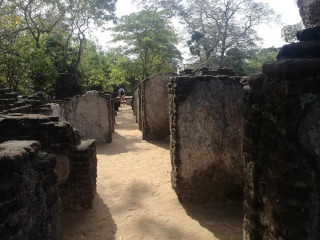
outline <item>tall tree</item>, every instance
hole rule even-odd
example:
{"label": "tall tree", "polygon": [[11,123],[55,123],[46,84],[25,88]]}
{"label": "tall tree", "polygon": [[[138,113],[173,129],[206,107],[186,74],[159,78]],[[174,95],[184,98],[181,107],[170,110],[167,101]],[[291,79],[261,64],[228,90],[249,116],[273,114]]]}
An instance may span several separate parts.
{"label": "tall tree", "polygon": [[242,50],[247,50],[256,46],[256,43],[259,39],[254,28],[255,27],[263,23],[267,23],[273,19],[274,13],[267,4],[256,2],[252,0],[193,0],[186,5],[184,10],[182,16],[188,27],[189,32],[193,36],[197,33],[202,37],[191,39],[191,44],[199,49],[197,53],[198,56],[203,58],[210,64],[210,59],[213,59],[216,64],[220,66],[226,66],[226,53],[231,49],[236,48]]}
{"label": "tall tree", "polygon": [[143,10],[143,11],[122,17],[119,21],[119,24],[113,29],[114,33],[114,42],[122,42],[126,44],[124,53],[128,54],[131,58],[135,59],[138,64],[138,68],[141,70],[139,76],[142,79],[158,72],[171,70],[172,71],[176,71],[181,55],[179,51],[175,46],[177,42],[177,36],[163,16],[159,13],[155,11],[151,11]]}
{"label": "tall tree", "polygon": [[198,57],[201,66],[225,66],[228,62],[226,59],[227,52],[232,49],[238,49],[242,51],[246,51],[256,47],[256,43],[260,40],[255,30],[255,26],[273,21],[276,17],[272,9],[267,4],[253,0],[190,0],[186,1],[174,0],[176,4],[166,4],[168,0],[142,0],[147,7],[152,9],[153,7],[159,11],[170,11],[166,8],[170,6],[175,5],[175,12],[182,20],[186,25],[191,38],[188,42],[191,54]]}
{"label": "tall tree", "polygon": [[[33,90],[47,90],[53,86],[57,73],[66,72],[79,73],[79,67],[81,59],[83,55],[83,49],[89,27],[100,25],[110,20],[115,19],[114,13],[116,0],[18,0],[14,1],[8,0],[2,0],[0,8],[0,78],[8,84],[11,88],[18,89],[19,82],[26,80],[32,84]],[[19,73],[23,69],[24,74]]]}

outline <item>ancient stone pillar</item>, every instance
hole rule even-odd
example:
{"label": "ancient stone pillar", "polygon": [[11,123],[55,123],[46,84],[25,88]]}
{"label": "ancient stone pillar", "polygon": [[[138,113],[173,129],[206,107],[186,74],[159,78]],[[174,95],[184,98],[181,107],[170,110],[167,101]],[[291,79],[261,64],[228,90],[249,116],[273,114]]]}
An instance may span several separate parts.
{"label": "ancient stone pillar", "polygon": [[320,0],[298,0],[297,2],[303,22],[306,27],[310,27],[319,26],[320,20]]}
{"label": "ancient stone pillar", "polygon": [[94,139],[98,142],[111,142],[113,129],[112,124],[113,124],[112,115],[113,107],[111,107],[111,102],[110,98],[107,99],[100,96],[98,92],[94,91],[90,91],[85,94],[81,96],[76,96],[72,98],[67,102],[62,102],[60,105],[60,120],[70,122],[71,125],[79,131],[81,137],[85,139]]}
{"label": "ancient stone pillar", "polygon": [[239,83],[240,77],[224,76],[182,76],[173,78],[170,84],[170,123],[171,141],[170,145],[172,166],[172,185],[177,194],[182,201],[222,201],[236,198],[241,199],[243,188],[243,167],[241,151],[243,107],[244,101],[244,91]]}
{"label": "ancient stone pillar", "polygon": [[56,158],[55,163],[55,171],[58,176],[58,180],[59,196],[61,200],[62,209],[69,209],[74,211],[85,208],[92,208],[93,200],[95,194],[97,171],[97,164],[95,140],[81,140],[78,132],[71,127],[69,123],[63,122],[58,122],[58,117],[48,117],[43,115],[33,114],[10,114],[8,115],[0,115],[0,143],[9,140],[27,140],[34,139],[40,142],[43,150],[47,152],[55,154]]}
{"label": "ancient stone pillar", "polygon": [[40,143],[36,141],[8,141],[0,144],[0,238],[7,240],[42,239],[53,240],[57,240],[61,239],[61,234],[59,222],[59,217],[60,203],[57,186],[57,176],[53,171],[55,164],[55,156],[40,151],[41,147]]}
{"label": "ancient stone pillar", "polygon": [[167,86],[169,82],[171,77],[177,75],[173,73],[161,73],[152,76],[144,80],[141,85],[141,104],[142,126],[142,134],[143,139],[148,140],[160,140],[166,138],[169,134],[169,109],[168,88]]}
{"label": "ancient stone pillar", "polygon": [[[250,89],[248,93],[244,129],[243,152],[245,166],[244,221],[244,240],[266,239],[270,240],[281,239],[313,240],[320,239],[319,227],[320,177],[320,76],[319,42],[307,41],[284,46],[277,57],[278,61],[263,66],[263,74],[254,76],[249,79]],[[317,4],[319,1],[299,1],[300,5],[307,2]],[[301,36],[305,36],[303,31]]]}
{"label": "ancient stone pillar", "polygon": [[137,98],[135,98],[136,103],[137,107],[136,120],[137,121],[139,130],[142,131],[142,110],[141,93],[141,84],[139,84],[138,89],[136,91]]}

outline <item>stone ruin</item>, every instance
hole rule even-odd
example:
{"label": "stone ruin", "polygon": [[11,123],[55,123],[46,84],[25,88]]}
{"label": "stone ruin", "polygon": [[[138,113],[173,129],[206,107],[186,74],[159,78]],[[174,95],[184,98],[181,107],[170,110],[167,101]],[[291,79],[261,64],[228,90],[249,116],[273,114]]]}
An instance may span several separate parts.
{"label": "stone ruin", "polygon": [[[300,31],[297,36],[301,42],[283,46],[279,53],[276,62],[264,65],[262,69],[263,73],[250,78],[248,83],[250,87],[246,100],[247,101],[245,115],[243,150],[245,168],[244,219],[244,239],[248,240],[261,239],[297,239],[301,240],[312,239],[320,239],[319,227],[320,171],[320,144],[319,140],[320,132],[320,67],[319,52],[320,40],[318,26]],[[320,11],[319,1],[298,1],[305,25],[308,26],[318,24]],[[317,14],[315,18],[311,17],[313,13]]]}
{"label": "stone ruin", "polygon": [[56,163],[55,171],[58,176],[58,183],[59,193],[61,201],[62,209],[77,210],[85,208],[91,208],[96,189],[97,165],[95,142],[94,140],[81,140],[78,132],[73,129],[68,122],[59,122],[57,117],[49,117],[37,114],[10,114],[6,115],[0,115],[0,143],[11,140],[35,140],[39,142],[45,152],[56,155]]}
{"label": "stone ruin", "polygon": [[61,239],[61,231],[59,225],[58,213],[60,208],[60,203],[56,184],[57,180],[57,176],[53,170],[55,165],[55,156],[42,152],[40,143],[36,141],[8,141],[0,144],[0,238],[6,240],[29,239],[40,240],[44,239],[49,240],[57,240]]}
{"label": "stone ruin", "polygon": [[[95,141],[91,139],[81,140],[80,132],[67,122],[59,121],[61,117],[61,108],[68,112],[68,117],[80,118],[70,111],[77,109],[84,110],[79,114],[86,115],[86,120],[96,118],[90,123],[98,127],[99,121],[104,124],[105,131],[99,130],[100,135],[104,134],[103,139],[96,138],[107,143],[111,141],[111,135],[114,130],[115,115],[114,98],[106,92],[90,92],[83,96],[74,96],[75,101],[65,99],[57,103],[52,103],[52,99],[44,93],[37,93],[30,96],[20,96],[1,87],[0,92],[0,165],[6,169],[6,174],[0,174],[0,213],[2,221],[0,221],[0,238],[9,239],[61,239],[61,233],[58,218],[59,209],[75,211],[92,208],[96,189],[97,164]],[[23,189],[24,184],[20,179],[30,184],[27,190]],[[93,109],[101,114],[102,119],[92,113]]]}
{"label": "stone ruin", "polygon": [[0,88],[0,114],[17,113],[27,113],[29,114],[33,113],[46,114],[50,114],[51,110],[50,104],[52,100],[50,96],[42,92],[38,92],[33,94],[29,96],[18,96],[17,92],[12,92],[6,88]]}
{"label": "stone ruin", "polygon": [[298,0],[297,2],[304,25],[309,28],[312,27],[319,26],[320,20],[320,1],[318,0]]}
{"label": "stone ruin", "polygon": [[142,130],[142,118],[141,114],[142,112],[141,108],[142,104],[141,103],[141,84],[139,84],[137,89],[135,91],[133,95],[133,113],[136,118],[136,123],[138,123],[138,127],[141,132]]}
{"label": "stone ruin", "polygon": [[141,126],[142,134],[142,139],[147,140],[159,140],[164,139],[170,134],[169,129],[169,113],[168,111],[169,107],[168,90],[167,86],[169,82],[171,77],[177,75],[173,73],[161,73],[152,76],[144,80],[141,84],[140,89],[141,94],[139,105],[139,116],[138,121]]}
{"label": "stone ruin", "polygon": [[[114,130],[116,102],[116,98],[107,92],[89,92],[82,96],[78,96],[53,103],[52,99],[46,94],[39,92],[29,96],[21,96],[4,88],[0,88],[0,165],[6,173],[0,175],[0,239],[12,240],[19,239],[46,239],[50,240],[61,239],[61,234],[58,214],[60,209],[65,210],[77,211],[83,209],[89,209],[93,207],[93,201],[96,191],[97,164],[95,140],[87,138],[95,138],[99,141],[108,142],[112,141],[112,134]],[[78,119],[82,120],[82,124],[78,125]],[[79,127],[78,131],[72,127]],[[85,140],[81,141],[81,135]]]}
{"label": "stone ruin", "polygon": [[241,154],[241,150],[244,101],[244,91],[240,81],[240,77],[223,75],[217,75],[219,71],[211,71],[210,75],[204,75],[208,73],[206,69],[206,73],[195,76],[178,76],[172,79],[169,86],[170,90],[170,124],[171,140],[170,147],[172,167],[172,185],[180,199],[184,202],[224,201],[229,200],[241,199],[243,188],[243,164]]}
{"label": "stone ruin", "polygon": [[116,104],[116,97],[114,98],[109,92],[102,92],[90,91],[83,95],[82,96],[78,95],[71,98],[67,98],[62,101],[53,102],[50,96],[42,92],[38,92],[29,96],[18,96],[16,92],[11,92],[7,89],[3,88],[0,91],[0,114],[18,113],[35,114],[42,114],[48,116],[59,117],[60,121],[67,121],[71,123],[72,127],[77,128],[80,134],[83,139],[94,139],[99,142],[112,142],[112,132],[114,131]]}
{"label": "stone ruin", "polygon": [[159,73],[145,79],[138,87],[133,94],[133,101],[131,104],[136,121],[140,130],[142,131],[142,138],[145,140],[162,140],[170,135],[169,128],[169,113],[168,111],[169,107],[168,90],[167,86],[170,81],[170,78],[177,75],[173,73]]}
{"label": "stone ruin", "polygon": [[67,121],[74,127],[79,131],[80,135],[83,139],[94,139],[98,142],[112,142],[112,133],[114,130],[115,117],[114,110],[113,101],[110,95],[106,94],[101,95],[96,91],[90,91],[85,94],[81,96],[75,96],[70,99],[71,100],[60,102],[60,120]]}

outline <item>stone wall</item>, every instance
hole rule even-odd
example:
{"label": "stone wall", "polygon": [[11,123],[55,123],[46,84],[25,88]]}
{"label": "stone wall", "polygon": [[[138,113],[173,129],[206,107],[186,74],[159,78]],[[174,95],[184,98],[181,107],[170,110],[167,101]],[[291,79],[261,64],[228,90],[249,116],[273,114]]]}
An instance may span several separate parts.
{"label": "stone wall", "polygon": [[137,104],[138,98],[138,90],[137,88],[134,92],[133,99],[133,106],[132,104],[133,113],[134,117],[135,115],[136,123],[138,122],[137,119],[137,114],[138,110],[137,112],[138,102]]}
{"label": "stone wall", "polygon": [[85,139],[94,139],[99,142],[111,142],[112,140],[113,125],[114,121],[113,111],[113,106],[111,106],[111,99],[106,97],[101,97],[97,91],[90,91],[85,94],[81,96],[76,96],[72,98],[69,101],[60,103],[60,119],[63,121],[67,121],[75,128],[79,131],[81,137]]}
{"label": "stone wall", "polygon": [[[313,240],[320,239],[319,226],[319,217],[320,211],[319,207],[320,161],[320,119],[320,61],[315,50],[311,49],[317,42],[302,42],[284,46],[278,56],[278,62],[263,65],[263,74],[254,76],[249,79],[250,88],[247,98],[247,108],[245,114],[243,153],[245,166],[244,221],[244,239],[248,240],[263,239],[282,239]],[[316,32],[313,36],[317,36]]]}
{"label": "stone wall", "polygon": [[243,166],[241,153],[242,123],[244,103],[244,91],[239,83],[240,77],[221,75],[219,76],[182,76],[173,78],[170,84],[170,97],[171,101],[170,105],[171,159],[173,168],[172,171],[172,185],[180,199],[183,201],[219,201],[240,199],[243,191]]}
{"label": "stone wall", "polygon": [[79,210],[84,208],[89,209],[93,207],[93,201],[96,191],[97,166],[96,149],[94,140],[83,140],[80,145],[71,147],[68,157],[70,161],[70,171],[67,179],[60,184],[59,185],[59,189],[60,195],[65,200],[62,203],[62,209]]}
{"label": "stone wall", "polygon": [[320,0],[298,0],[297,2],[303,22],[306,27],[310,27],[319,26],[320,20]]}
{"label": "stone wall", "polygon": [[29,96],[18,96],[17,92],[12,92],[8,89],[4,88],[0,88],[0,114],[17,113],[27,113],[29,114],[34,113],[49,114],[51,110],[50,102],[52,101],[50,96],[42,92],[38,92],[33,94]]}
{"label": "stone wall", "polygon": [[142,130],[142,110],[141,93],[141,84],[140,84],[134,94],[134,106],[136,106],[135,110],[136,122],[138,123],[138,127],[141,132]]}
{"label": "stone wall", "polygon": [[23,240],[27,239],[40,240],[56,240],[61,239],[61,234],[58,219],[58,214],[60,207],[60,203],[56,184],[57,180],[57,176],[53,171],[55,164],[55,156],[40,151],[40,143],[35,141],[8,141],[0,144],[0,239],[11,240]]}
{"label": "stone wall", "polygon": [[95,193],[96,179],[96,169],[97,165],[96,158],[95,145],[93,140],[81,141],[78,133],[71,127],[69,123],[63,122],[58,122],[58,117],[48,117],[43,115],[33,114],[9,114],[7,115],[0,115],[0,143],[9,140],[35,140],[39,141],[46,152],[55,154],[57,157],[57,164],[55,170],[59,178],[59,186],[60,196],[63,208],[67,208],[73,210],[77,210],[81,208],[87,208],[92,206],[93,197]]}
{"label": "stone wall", "polygon": [[167,86],[169,82],[171,77],[177,75],[173,73],[161,73],[152,76],[144,80],[141,85],[141,108],[142,138],[145,140],[158,140],[166,138],[169,134],[169,109],[168,88]]}

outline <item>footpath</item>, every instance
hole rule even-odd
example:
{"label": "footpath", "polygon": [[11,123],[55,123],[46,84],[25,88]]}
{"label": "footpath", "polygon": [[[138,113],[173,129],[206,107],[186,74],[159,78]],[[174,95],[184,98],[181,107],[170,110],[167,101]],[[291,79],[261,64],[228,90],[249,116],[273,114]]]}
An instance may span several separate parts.
{"label": "footpath", "polygon": [[76,212],[62,213],[61,221],[63,234],[63,240],[78,240],[82,239],[95,240],[195,240],[238,240],[242,239],[242,208],[239,204],[219,205],[191,205],[181,204],[171,186],[170,177],[171,168],[169,148],[169,142],[150,142],[144,141],[132,114],[131,106],[119,107],[112,143],[106,144],[97,144],[98,169],[97,188],[93,209]]}

